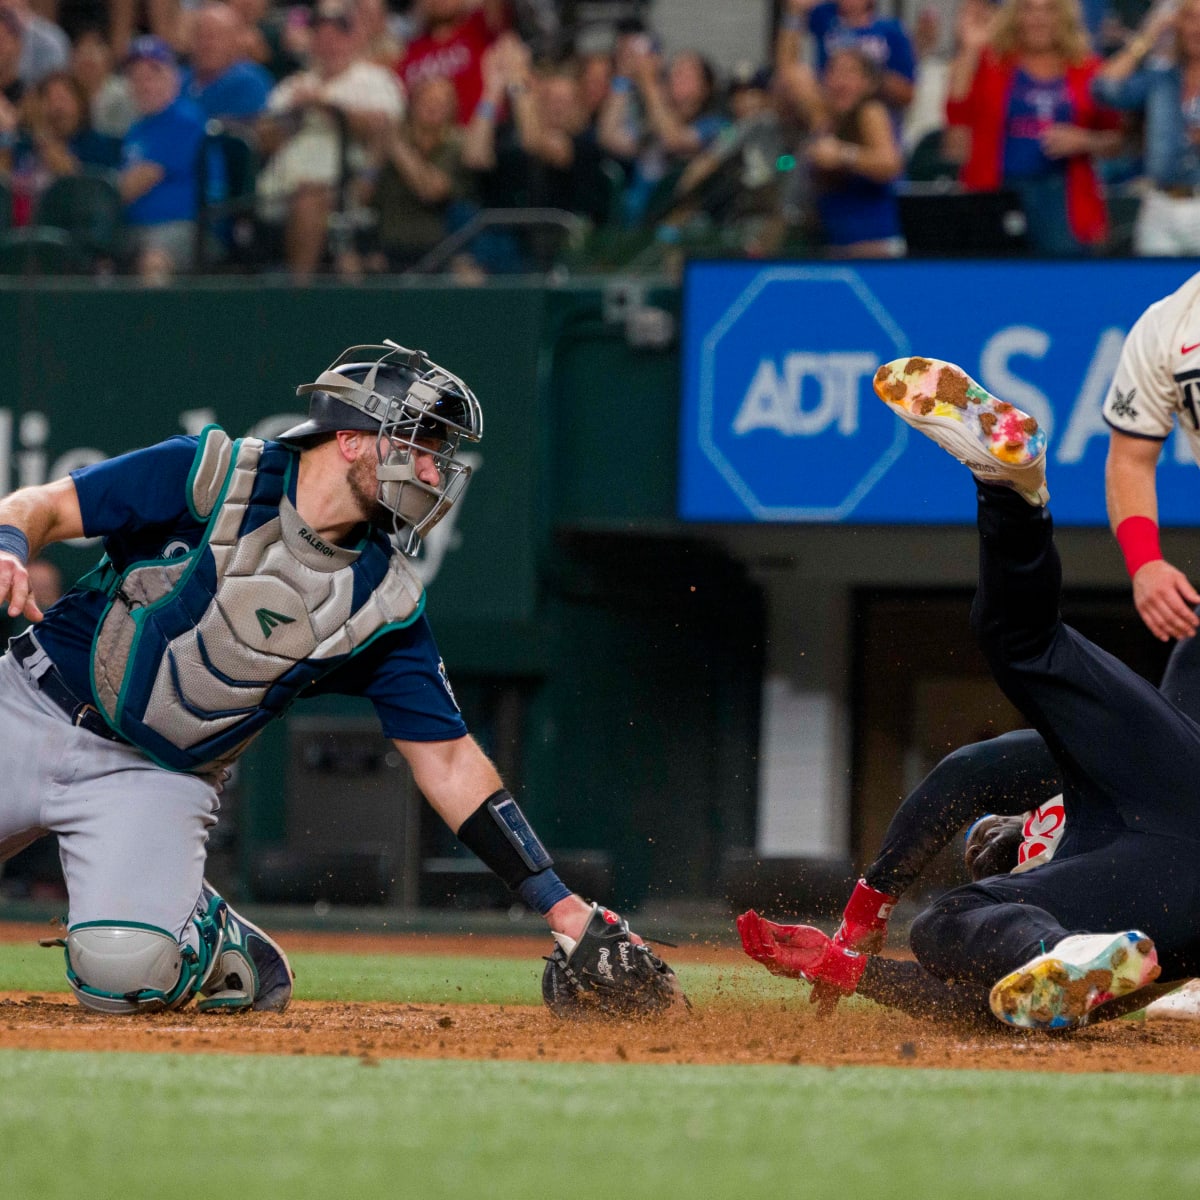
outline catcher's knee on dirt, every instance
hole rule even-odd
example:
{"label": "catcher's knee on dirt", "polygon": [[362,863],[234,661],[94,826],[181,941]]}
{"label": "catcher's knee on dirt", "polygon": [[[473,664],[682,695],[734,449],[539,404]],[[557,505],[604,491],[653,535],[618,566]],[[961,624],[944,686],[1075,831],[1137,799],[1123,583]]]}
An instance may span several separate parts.
{"label": "catcher's knee on dirt", "polygon": [[92,922],[73,928],[59,944],[64,947],[68,982],[77,1000],[87,1008],[110,1014],[126,1014],[180,1008],[188,1003],[204,981],[213,964],[213,949],[219,940],[220,930],[207,928],[202,918],[195,922],[200,935],[197,950],[182,944],[170,933],[150,926],[109,922]]}

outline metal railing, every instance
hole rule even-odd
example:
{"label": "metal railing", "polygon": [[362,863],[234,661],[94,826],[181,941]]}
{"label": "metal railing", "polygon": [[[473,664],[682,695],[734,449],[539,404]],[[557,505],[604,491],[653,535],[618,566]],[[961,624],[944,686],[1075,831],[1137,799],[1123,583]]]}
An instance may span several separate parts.
{"label": "metal railing", "polygon": [[496,229],[504,228],[524,230],[557,228],[565,232],[567,245],[573,249],[579,249],[591,225],[586,219],[568,211],[554,208],[524,208],[520,209],[485,209],[473,215],[464,225],[441,241],[404,273],[409,274],[427,274],[439,272],[458,254],[462,252],[481,234]]}

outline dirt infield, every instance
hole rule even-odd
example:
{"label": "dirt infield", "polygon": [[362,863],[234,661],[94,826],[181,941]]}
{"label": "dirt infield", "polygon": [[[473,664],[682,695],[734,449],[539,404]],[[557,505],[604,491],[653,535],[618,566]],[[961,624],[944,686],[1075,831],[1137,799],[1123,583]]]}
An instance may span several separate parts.
{"label": "dirt infield", "polygon": [[1192,1074],[1200,1071],[1200,1049],[1194,1024],[1117,1022],[1067,1037],[945,1031],[903,1015],[879,1010],[842,1010],[824,1021],[811,1012],[770,1006],[727,1008],[715,1004],[648,1023],[564,1024],[539,1007],[296,1002],[286,1014],[202,1015],[192,1011],[130,1018],[108,1018],[84,1011],[65,995],[0,994],[0,1049],[106,1050],[208,1053],[262,1053],[357,1056],[367,1065],[389,1057],[655,1063],[848,1065]]}
{"label": "dirt infield", "polygon": [[[1120,1021],[1064,1037],[1015,1034],[999,1027],[983,1032],[949,1029],[880,1009],[842,1009],[824,1019],[807,1005],[770,1003],[751,1006],[716,1001],[651,1022],[563,1023],[540,1007],[298,1001],[284,1014],[155,1014],[132,1018],[109,1018],[80,1009],[66,994],[0,993],[0,1049],[106,1050],[211,1053],[263,1053],[356,1056],[367,1066],[389,1057],[611,1062],[847,1065],[1191,1074],[1200,1072],[1200,1023]],[[289,950],[529,956],[538,952],[529,938],[289,933]],[[742,956],[732,948],[698,945],[671,951],[673,962],[738,962]],[[0,940],[25,942],[47,934],[45,927],[0,925]]]}

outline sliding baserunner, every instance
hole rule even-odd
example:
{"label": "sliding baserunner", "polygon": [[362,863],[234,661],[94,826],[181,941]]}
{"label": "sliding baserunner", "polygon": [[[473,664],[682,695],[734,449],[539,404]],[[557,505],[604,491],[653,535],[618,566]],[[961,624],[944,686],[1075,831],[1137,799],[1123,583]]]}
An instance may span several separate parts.
{"label": "sliding baserunner", "polygon": [[[1158,992],[1149,983],[1193,976],[1200,961],[1200,795],[1200,725],[1141,677],[1060,621],[1061,568],[1053,537],[1044,472],[1046,438],[1032,418],[989,394],[955,365],[912,357],[885,365],[876,375],[875,391],[901,417],[965,463],[976,477],[981,568],[971,621],[998,684],[1043,738],[1061,774],[1065,828],[1050,859],[1020,873],[991,876],[946,893],[914,921],[910,941],[917,963],[888,961],[841,945],[810,926],[779,926],[750,911],[738,921],[746,952],[772,970],[912,1011],[950,1015],[990,1012],[1008,1024],[1037,1029],[1067,1029],[1136,1006]],[[856,894],[846,920],[860,927],[841,939],[862,946],[878,938],[891,896]]]}

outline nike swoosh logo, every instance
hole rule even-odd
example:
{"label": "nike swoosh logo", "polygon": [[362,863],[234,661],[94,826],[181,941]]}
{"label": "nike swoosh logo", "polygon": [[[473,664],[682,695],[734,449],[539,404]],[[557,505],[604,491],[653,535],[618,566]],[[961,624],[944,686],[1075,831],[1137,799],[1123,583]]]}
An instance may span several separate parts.
{"label": "nike swoosh logo", "polygon": [[1198,342],[1189,346],[1185,345],[1181,345],[1181,354],[1186,355],[1200,348],[1200,342]]}

